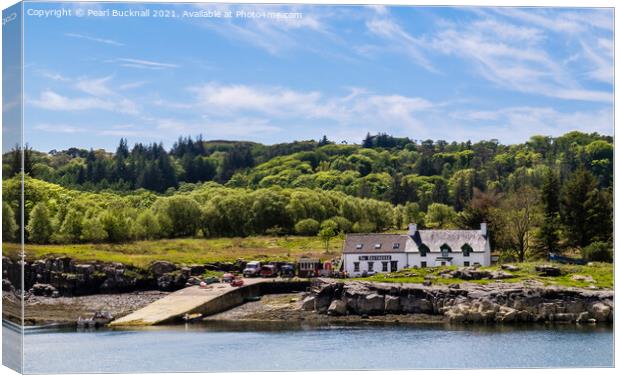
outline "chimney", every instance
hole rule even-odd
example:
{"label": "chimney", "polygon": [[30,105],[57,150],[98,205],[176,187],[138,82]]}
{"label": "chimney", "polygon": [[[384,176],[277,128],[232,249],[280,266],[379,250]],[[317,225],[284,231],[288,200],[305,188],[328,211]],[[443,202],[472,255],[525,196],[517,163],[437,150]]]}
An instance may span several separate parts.
{"label": "chimney", "polygon": [[480,233],[485,237],[487,237],[488,232],[487,229],[487,223],[481,223],[480,226]]}
{"label": "chimney", "polygon": [[408,229],[408,235],[410,236],[414,236],[417,231],[417,224],[413,223],[410,223]]}

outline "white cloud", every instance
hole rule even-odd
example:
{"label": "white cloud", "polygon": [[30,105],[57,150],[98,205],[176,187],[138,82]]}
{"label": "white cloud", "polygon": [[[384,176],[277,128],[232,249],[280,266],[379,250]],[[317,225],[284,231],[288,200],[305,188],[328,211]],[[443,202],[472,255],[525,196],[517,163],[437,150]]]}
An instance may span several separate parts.
{"label": "white cloud", "polygon": [[57,133],[67,133],[65,134],[81,133],[86,131],[86,129],[79,127],[69,125],[61,124],[39,124],[35,126],[34,125],[34,129],[46,132]]}
{"label": "white cloud", "polygon": [[128,58],[118,58],[110,60],[106,62],[117,63],[123,67],[128,67],[140,69],[144,69],[159,70],[171,68],[177,68],[180,66],[176,64],[160,62],[142,59]]}
{"label": "white cloud", "polygon": [[458,56],[471,62],[478,73],[486,79],[503,88],[526,93],[542,95],[556,98],[587,101],[611,102],[613,98],[612,92],[586,89],[579,81],[577,76],[566,69],[562,62],[551,56],[540,42],[543,38],[533,29],[521,34],[530,36],[522,38],[521,42],[510,34],[518,33],[519,28],[513,26],[507,27],[502,35],[495,20],[491,22],[476,22],[464,26],[449,28],[439,32],[432,38],[430,48],[445,54]]}
{"label": "white cloud", "polygon": [[122,98],[118,100],[106,100],[95,97],[82,97],[72,98],[64,96],[50,90],[45,90],[40,95],[38,99],[28,101],[33,105],[40,108],[57,111],[73,111],[96,110],[102,110],[130,114],[138,114],[138,109],[135,103],[127,99]]}
{"label": "white cloud", "polygon": [[437,73],[438,71],[425,56],[424,52],[425,48],[425,44],[422,39],[413,37],[413,36],[406,32],[395,22],[385,17],[371,19],[366,24],[369,31],[390,41],[395,45],[391,49],[394,51],[401,51],[405,53],[418,64],[429,71]]}
{"label": "white cloud", "polygon": [[314,44],[307,33],[304,39],[295,36],[296,32],[312,31],[320,34],[325,37],[337,39],[336,35],[330,33],[324,19],[333,15],[337,9],[323,13],[316,9],[310,12],[304,11],[306,8],[299,6],[268,4],[261,5],[241,4],[196,4],[197,9],[216,11],[231,11],[235,14],[239,10],[247,13],[256,12],[301,13],[301,17],[275,18],[246,18],[241,21],[235,18],[231,19],[204,20],[187,18],[185,20],[209,29],[221,35],[226,38],[243,42],[264,50],[273,55],[280,55],[283,51],[297,48],[312,49],[321,53],[324,46],[325,38]]}
{"label": "white cloud", "polygon": [[124,44],[110,39],[108,39],[93,37],[86,35],[75,33],[65,33],[64,35],[68,37],[87,40],[99,43],[111,45],[116,46],[124,46]]}
{"label": "white cloud", "polygon": [[297,91],[281,87],[259,87],[244,85],[224,85],[212,82],[208,84],[190,89],[197,97],[195,108],[199,108],[210,115],[218,114],[233,117],[248,113],[265,115],[271,118],[283,118],[301,121],[312,119],[322,119],[331,121],[341,124],[352,124],[361,120],[381,122],[388,120],[412,124],[416,122],[413,116],[417,112],[431,110],[434,105],[426,99],[396,95],[378,95],[363,89],[353,88],[345,95],[328,96],[316,91],[307,92]]}
{"label": "white cloud", "polygon": [[113,92],[107,85],[113,77],[111,75],[106,77],[93,79],[80,79],[76,82],[75,87],[79,90],[91,95],[96,96],[109,96],[114,94]]}
{"label": "white cloud", "polygon": [[[521,107],[510,107],[494,110],[479,110],[453,111],[449,116],[459,124],[468,123],[475,124],[475,128],[485,139],[495,138],[504,140],[504,142],[513,143],[521,142],[536,134],[558,136],[574,130],[586,132],[598,132],[604,134],[611,134],[613,130],[613,111],[608,108],[594,110],[562,112],[550,107],[540,107],[525,106]],[[467,137],[472,138],[472,131],[467,134],[468,125],[454,126],[455,137]]]}

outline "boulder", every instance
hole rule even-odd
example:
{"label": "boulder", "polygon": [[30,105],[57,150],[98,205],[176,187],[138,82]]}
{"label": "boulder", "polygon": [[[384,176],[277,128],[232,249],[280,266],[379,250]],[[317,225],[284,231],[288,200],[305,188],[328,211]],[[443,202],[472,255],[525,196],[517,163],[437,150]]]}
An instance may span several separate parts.
{"label": "boulder", "polygon": [[592,318],[596,319],[597,322],[605,322],[609,319],[611,312],[611,307],[601,302],[595,302],[589,306],[588,311]]}
{"label": "boulder", "polygon": [[2,279],[2,290],[5,291],[12,291],[14,288],[11,282],[7,279]]}
{"label": "boulder", "polygon": [[206,269],[207,268],[203,265],[192,265],[188,268],[190,268],[190,275],[193,276],[199,276],[205,273]]}
{"label": "boulder", "polygon": [[571,279],[575,281],[581,281],[591,283],[595,282],[595,281],[591,276],[587,275],[575,275],[571,276]]}
{"label": "boulder", "polygon": [[505,265],[501,265],[501,269],[508,271],[515,272],[520,270],[520,268],[516,266],[509,264],[503,264]]}
{"label": "boulder", "polygon": [[313,311],[315,308],[315,297],[313,296],[308,296],[302,301],[301,305],[301,309],[307,311]]}
{"label": "boulder", "polygon": [[32,287],[29,292],[36,296],[46,296],[51,297],[54,292],[57,291],[55,287],[51,285],[47,284],[38,284],[34,284],[33,287]]}
{"label": "boulder", "polygon": [[400,299],[398,296],[388,295],[386,296],[385,297],[385,311],[389,313],[397,313],[401,312]]}
{"label": "boulder", "polygon": [[499,322],[505,323],[509,323],[514,322],[517,318],[517,310],[509,307],[503,306],[499,309],[498,315],[497,313],[496,318]]}
{"label": "boulder", "polygon": [[400,305],[402,312],[409,313],[416,313],[433,314],[433,305],[428,299],[424,298],[419,298],[413,295],[408,295],[400,298]]}
{"label": "boulder", "polygon": [[338,316],[345,315],[347,311],[347,307],[345,302],[341,300],[335,300],[333,301],[332,301],[327,310],[327,314],[329,315]]}
{"label": "boulder", "polygon": [[537,265],[536,267],[535,265],[535,270],[542,276],[548,276],[552,277],[559,276],[562,274],[560,268],[555,266],[549,265]]}
{"label": "boulder", "polygon": [[490,278],[496,280],[505,279],[514,277],[514,275],[504,271],[498,270],[499,271],[494,271],[490,273]]}
{"label": "boulder", "polygon": [[384,313],[385,303],[384,296],[375,293],[367,294],[364,298],[359,298],[357,301],[357,309],[359,314],[368,314],[368,315]]}
{"label": "boulder", "polygon": [[174,272],[177,268],[177,266],[170,262],[166,261],[156,261],[151,264],[149,269],[152,274],[156,276],[161,276],[167,273]]}
{"label": "boulder", "polygon": [[576,322],[579,323],[587,323],[587,322],[590,317],[589,313],[586,311],[584,311],[577,316]]}

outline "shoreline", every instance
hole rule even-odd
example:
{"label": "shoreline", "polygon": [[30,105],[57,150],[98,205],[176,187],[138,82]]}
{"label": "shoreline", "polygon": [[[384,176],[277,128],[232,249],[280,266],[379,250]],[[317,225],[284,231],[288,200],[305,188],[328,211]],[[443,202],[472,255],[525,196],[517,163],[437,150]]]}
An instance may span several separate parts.
{"label": "shoreline", "polygon": [[[550,323],[586,325],[613,323],[613,291],[594,291],[571,288],[547,288],[528,285],[512,285],[500,284],[482,286],[474,284],[462,285],[458,288],[439,286],[428,287],[415,284],[392,284],[352,281],[345,282],[318,278],[310,291],[262,295],[259,300],[247,302],[222,312],[199,318],[197,323],[244,324],[275,324],[280,323],[322,326],[334,324],[384,324],[391,325],[408,324],[441,325],[448,324],[467,325],[473,323],[482,323],[488,326],[510,324],[519,326],[531,323]],[[75,297],[54,297],[29,296],[25,301],[25,327],[61,326],[75,327],[78,317],[86,318],[99,311],[107,311],[117,319],[133,312],[169,294],[161,291],[143,291],[115,294],[98,294]],[[602,302],[611,311],[604,320],[575,319],[581,312],[567,313],[568,309],[581,305],[585,313],[595,304],[600,307]],[[20,311],[19,300],[10,292],[3,292],[4,311],[3,319],[18,321],[16,313]],[[393,306],[398,294],[401,308],[396,310],[386,308],[372,312],[374,302],[378,297]],[[520,305],[514,319],[505,319],[515,305]],[[487,316],[494,310],[490,305],[495,305],[496,319],[476,319]],[[346,305],[349,310],[337,311],[333,305]],[[518,318],[528,310],[532,311],[528,318]],[[536,310],[545,311],[545,315],[536,315]],[[526,303],[529,298],[534,298],[535,303]],[[505,301],[497,306],[498,300]],[[479,310],[471,311],[476,305]],[[362,302],[371,304],[365,307]],[[366,308],[371,309],[363,313]]]}

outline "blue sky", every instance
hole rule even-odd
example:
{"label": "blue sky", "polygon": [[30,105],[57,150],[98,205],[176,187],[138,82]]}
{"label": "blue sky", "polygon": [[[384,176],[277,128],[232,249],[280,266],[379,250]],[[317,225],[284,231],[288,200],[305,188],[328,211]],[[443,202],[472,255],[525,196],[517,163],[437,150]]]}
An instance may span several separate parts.
{"label": "blue sky", "polygon": [[[173,9],[178,17],[166,19],[123,17],[25,17],[25,140],[37,150],[65,149],[72,146],[113,150],[122,136],[131,143],[162,141],[167,148],[181,135],[202,135],[206,139],[252,140],[268,144],[327,136],[334,141],[360,142],[367,133],[385,132],[414,139],[475,140],[496,138],[505,143],[522,142],[534,134],[557,135],[573,130],[613,134],[613,12],[609,9],[371,7],[367,6],[271,6],[196,4],[64,4],[71,10],[140,9]],[[298,12],[302,18],[270,19],[183,17],[183,12],[200,10]],[[63,4],[26,3],[26,9],[57,9]]]}

